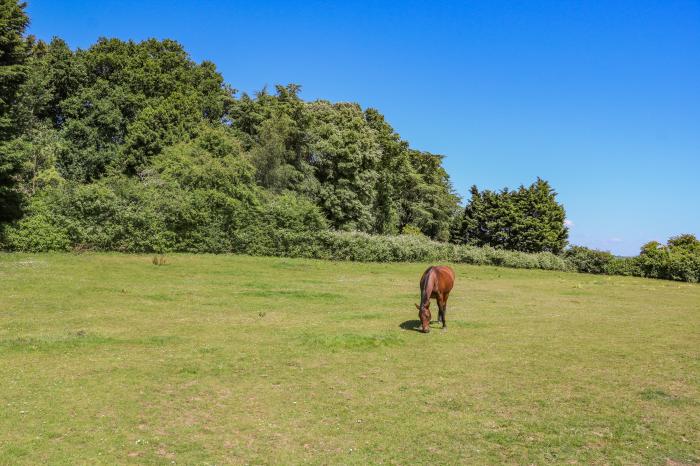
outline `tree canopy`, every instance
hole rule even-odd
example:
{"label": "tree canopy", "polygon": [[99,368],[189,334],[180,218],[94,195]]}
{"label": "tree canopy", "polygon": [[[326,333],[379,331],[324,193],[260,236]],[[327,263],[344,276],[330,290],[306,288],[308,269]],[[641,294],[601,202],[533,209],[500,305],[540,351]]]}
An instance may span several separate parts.
{"label": "tree canopy", "polygon": [[17,103],[19,90],[27,79],[27,68],[25,64],[27,51],[30,46],[30,41],[23,36],[30,20],[24,11],[26,3],[19,3],[15,0],[0,0],[0,223],[18,218],[21,213],[21,197],[17,189],[16,179],[21,169],[21,155],[11,149],[11,140],[19,134],[20,127],[15,110]]}
{"label": "tree canopy", "polygon": [[[30,41],[22,36],[28,20],[20,3],[3,0],[3,20],[14,26],[3,29],[8,36],[2,75],[5,80],[2,113],[5,140],[3,158],[5,197],[14,203],[15,213],[7,221],[31,210],[32,200],[41,190],[91,184],[118,177],[133,178],[145,185],[157,168],[177,163],[164,159],[188,156],[202,166],[200,177],[221,177],[217,164],[224,158],[233,158],[252,175],[248,178],[227,178],[226,183],[209,181],[226,192],[248,190],[256,196],[292,194],[315,204],[332,229],[397,234],[409,226],[434,239],[448,240],[452,212],[459,203],[438,155],[412,150],[375,109],[362,109],[357,103],[307,102],[300,98],[301,85],[277,85],[272,93],[264,89],[252,96],[238,94],[223,78],[212,62],[195,63],[177,41],[151,39],[139,42],[102,38],[86,50],[73,50],[59,37],[49,43]],[[216,133],[220,146],[213,157],[202,156],[201,141]]]}

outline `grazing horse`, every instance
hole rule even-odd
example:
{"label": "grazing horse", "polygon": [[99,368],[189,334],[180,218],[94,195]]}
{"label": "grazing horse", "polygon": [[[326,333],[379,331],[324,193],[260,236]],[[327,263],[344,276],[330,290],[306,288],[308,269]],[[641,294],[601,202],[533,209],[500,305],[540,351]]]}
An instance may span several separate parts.
{"label": "grazing horse", "polygon": [[446,321],[445,319],[448,296],[453,286],[455,277],[454,272],[450,267],[444,266],[430,266],[424,273],[421,278],[420,283],[421,298],[420,305],[416,304],[421,322],[422,326],[422,332],[427,333],[430,331],[430,325],[431,313],[429,307],[431,298],[435,298],[439,308],[438,322],[442,322],[443,329],[446,329]]}

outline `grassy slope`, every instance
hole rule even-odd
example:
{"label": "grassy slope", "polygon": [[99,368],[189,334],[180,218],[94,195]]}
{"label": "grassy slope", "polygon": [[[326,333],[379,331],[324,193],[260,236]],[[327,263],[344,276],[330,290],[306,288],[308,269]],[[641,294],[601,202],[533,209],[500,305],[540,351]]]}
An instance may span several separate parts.
{"label": "grassy slope", "polygon": [[156,267],[146,255],[36,255],[0,254],[0,463],[297,463],[566,463],[664,463],[667,459],[688,463],[700,462],[700,286],[642,279],[456,265],[457,283],[448,308],[448,331],[425,335],[399,327],[413,325],[418,280],[425,264],[368,264],[228,256],[171,255],[169,265]]}

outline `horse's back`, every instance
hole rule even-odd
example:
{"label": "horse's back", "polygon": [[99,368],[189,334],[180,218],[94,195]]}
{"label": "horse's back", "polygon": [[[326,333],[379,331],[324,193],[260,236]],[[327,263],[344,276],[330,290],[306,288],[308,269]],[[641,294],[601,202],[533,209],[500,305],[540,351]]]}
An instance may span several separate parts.
{"label": "horse's back", "polygon": [[421,278],[421,288],[424,287],[431,274],[435,274],[437,286],[437,289],[433,289],[433,293],[438,292],[442,294],[446,294],[450,292],[454,284],[455,276],[454,272],[449,266],[430,266],[424,273]]}
{"label": "horse's back", "polygon": [[436,266],[432,268],[433,272],[437,274],[440,292],[445,293],[449,293],[454,285],[455,276],[454,272],[450,267],[446,266]]}

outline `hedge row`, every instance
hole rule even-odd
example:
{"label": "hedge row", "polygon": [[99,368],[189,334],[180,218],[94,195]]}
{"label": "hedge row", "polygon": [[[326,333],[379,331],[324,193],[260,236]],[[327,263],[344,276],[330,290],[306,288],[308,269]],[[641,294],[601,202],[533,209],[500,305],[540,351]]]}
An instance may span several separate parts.
{"label": "hedge row", "polygon": [[[201,196],[196,191],[181,199],[158,196],[155,201],[112,205],[124,196],[110,197],[112,191],[92,190],[75,195],[81,202],[67,204],[82,206],[79,212],[57,208],[57,203],[35,203],[33,213],[19,222],[5,228],[0,249],[34,252],[71,249],[144,253],[194,252],[232,253],[266,256],[371,262],[447,262],[529,269],[537,269],[657,278],[691,282],[700,282],[700,244],[688,235],[672,239],[669,246],[649,244],[638,257],[620,258],[606,252],[573,246],[562,255],[547,253],[529,253],[432,241],[421,235],[381,236],[355,232],[342,232],[328,230],[315,207],[292,196],[282,196],[247,212],[245,217],[233,223],[231,215],[218,216],[224,207],[211,204],[211,192]],[[179,218],[183,212],[197,212],[198,218]],[[198,209],[182,209],[183,203],[198,205]],[[223,199],[221,205],[228,205],[231,199]],[[239,211],[239,206],[233,205],[231,211]],[[197,201],[201,199],[208,199],[207,203]]]}
{"label": "hedge row", "polygon": [[573,271],[571,264],[565,259],[550,253],[527,253],[494,249],[489,247],[477,247],[436,242],[423,237],[410,235],[390,236],[372,235],[356,232],[320,231],[311,233],[278,229],[267,231],[263,236],[257,231],[243,230],[234,234],[236,247],[232,252],[254,255],[368,262],[449,262],[479,265],[491,265],[515,268]]}
{"label": "hedge row", "polygon": [[574,269],[580,272],[613,275],[633,276],[681,281],[696,283],[700,281],[700,243],[693,235],[680,235],[669,240],[669,245],[664,245],[654,242],[647,243],[642,249],[641,255],[634,257],[616,257],[608,252],[595,250],[579,246],[574,246],[565,251],[564,256]]}

